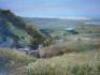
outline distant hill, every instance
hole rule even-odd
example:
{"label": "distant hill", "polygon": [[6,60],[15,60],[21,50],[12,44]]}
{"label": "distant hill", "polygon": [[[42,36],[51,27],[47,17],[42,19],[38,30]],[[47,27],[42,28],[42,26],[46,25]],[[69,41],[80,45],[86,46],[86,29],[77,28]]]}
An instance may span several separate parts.
{"label": "distant hill", "polygon": [[18,17],[15,15],[9,10],[4,10],[0,9],[0,47],[17,47],[30,46],[34,45],[34,43],[40,44],[45,42],[44,41],[47,39],[47,36],[40,31],[36,28],[35,27],[30,25],[26,25],[26,23],[24,23],[22,19],[19,17]]}
{"label": "distant hill", "polygon": [[33,18],[26,17],[22,18],[24,22],[28,23],[29,24],[33,24],[34,22],[34,26],[35,25],[41,29],[46,29],[44,28],[49,29],[63,29],[67,27],[75,27],[79,25],[86,24],[84,25],[89,24],[91,24],[94,25],[92,24],[96,25],[100,25],[100,19],[92,19],[86,20],[88,19],[84,20],[80,19],[81,20],[77,19],[79,20],[75,19],[77,20],[73,19],[66,19],[52,18]]}
{"label": "distant hill", "polygon": [[81,24],[79,23],[83,23],[84,22],[80,20],[76,20],[64,19],[50,18],[23,18],[24,22],[28,23],[33,24],[33,23],[40,28],[44,29],[42,28],[53,29],[62,29],[68,27],[74,27],[72,26],[76,27],[74,26]]}

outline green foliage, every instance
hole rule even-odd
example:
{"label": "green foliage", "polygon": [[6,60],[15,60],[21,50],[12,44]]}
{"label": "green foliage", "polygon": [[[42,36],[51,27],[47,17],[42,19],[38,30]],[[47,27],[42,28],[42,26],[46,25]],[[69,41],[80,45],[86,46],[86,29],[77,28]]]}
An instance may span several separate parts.
{"label": "green foliage", "polygon": [[[4,35],[5,35],[5,38],[8,37],[12,39],[16,42],[17,40],[18,44],[19,45],[23,46],[27,46],[31,45],[31,46],[35,44],[33,43],[44,44],[44,40],[45,41],[50,37],[48,37],[39,30],[32,25],[27,24],[23,22],[23,20],[19,17],[18,17],[15,15],[9,10],[1,10],[0,8],[0,14],[1,16],[0,17],[1,21],[0,21],[2,25],[1,27],[4,27],[2,31],[5,30],[4,32],[5,32],[6,32],[5,34],[3,33],[0,34],[2,34],[0,37],[2,37]],[[6,35],[6,34],[8,32],[5,31],[8,30],[10,34]]]}

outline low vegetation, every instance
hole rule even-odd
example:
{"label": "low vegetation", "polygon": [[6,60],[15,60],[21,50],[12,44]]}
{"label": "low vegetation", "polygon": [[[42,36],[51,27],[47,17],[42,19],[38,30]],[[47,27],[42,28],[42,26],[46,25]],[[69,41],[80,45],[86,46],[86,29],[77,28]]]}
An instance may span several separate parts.
{"label": "low vegetation", "polygon": [[80,53],[74,53],[66,54],[62,56],[55,57],[50,59],[42,59],[38,60],[34,63],[30,63],[27,68],[28,70],[28,75],[100,75],[100,50],[96,51],[91,51]]}
{"label": "low vegetation", "polygon": [[0,61],[0,68],[3,69],[1,68],[5,67],[4,71],[5,70],[4,72],[7,71],[7,75],[27,75],[27,71],[26,67],[29,63],[34,62],[37,60],[37,59],[33,57],[22,52],[20,52],[14,49],[9,49],[7,48],[3,49],[5,48],[1,49],[0,47],[0,59],[3,59],[1,60]]}
{"label": "low vegetation", "polygon": [[5,48],[6,49],[0,49],[0,57],[3,58],[4,58],[10,61],[14,61],[15,63],[19,63],[28,64],[28,63],[36,61],[36,58],[33,57],[25,54],[25,53],[17,51],[18,50],[13,50]]}
{"label": "low vegetation", "polygon": [[78,38],[77,36],[75,40],[74,38],[69,40],[70,41],[66,40],[68,41],[58,42],[55,44],[50,46],[40,49],[40,57],[46,58],[55,56],[62,55],[66,53],[72,53],[75,52],[73,53],[78,52],[90,51],[88,50],[92,51],[91,50],[99,49],[100,47],[100,40],[95,38],[93,40],[92,38],[80,37],[78,35]]}
{"label": "low vegetation", "polygon": [[7,64],[9,66],[6,66],[10,69],[8,75],[100,75],[100,40],[96,38],[92,39],[93,38],[85,38],[80,37],[80,38],[66,41],[57,43],[54,45],[53,45],[40,49],[40,56],[44,58],[37,59],[32,56],[26,54],[20,51],[3,48],[4,49],[0,49],[0,57],[3,57],[9,60],[11,62]]}

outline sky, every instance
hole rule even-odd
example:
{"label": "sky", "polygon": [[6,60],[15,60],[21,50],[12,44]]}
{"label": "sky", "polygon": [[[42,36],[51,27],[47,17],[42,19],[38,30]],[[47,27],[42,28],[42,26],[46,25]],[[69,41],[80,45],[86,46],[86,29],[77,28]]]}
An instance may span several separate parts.
{"label": "sky", "polygon": [[26,17],[48,17],[63,18],[84,18],[82,19],[87,18],[100,17],[100,0],[0,0],[0,8],[4,9],[8,9],[15,13],[16,15]]}

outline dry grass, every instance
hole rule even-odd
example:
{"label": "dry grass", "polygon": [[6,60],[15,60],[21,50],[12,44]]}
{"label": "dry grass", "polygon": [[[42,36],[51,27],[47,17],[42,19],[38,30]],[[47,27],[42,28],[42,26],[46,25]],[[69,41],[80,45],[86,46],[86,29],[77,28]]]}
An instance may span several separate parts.
{"label": "dry grass", "polygon": [[[33,57],[25,54],[25,53],[20,52],[13,49],[14,50],[6,48],[4,49],[5,48],[1,49],[0,50],[0,57],[4,59],[8,60],[8,62],[4,62],[4,64],[5,65],[7,70],[8,70],[8,75],[27,75],[27,71],[26,67],[28,63],[35,62],[36,60],[37,59]],[[4,61],[0,61],[1,62],[2,62]]]}
{"label": "dry grass", "polygon": [[[40,51],[41,57],[43,54],[43,57],[51,57],[53,58],[39,59],[36,61],[36,59],[30,56],[20,52],[14,50],[6,49],[0,49],[0,57],[5,57],[11,61],[11,63],[16,62],[16,63],[12,65],[11,64],[9,69],[10,69],[9,73],[11,73],[8,75],[100,75],[100,41],[98,39],[86,40],[88,39],[83,40],[85,39],[81,39],[77,40],[74,40],[66,42],[65,40],[65,42],[56,44],[42,49]],[[61,55],[63,56],[58,56]],[[54,56],[56,57],[53,57]]]}
{"label": "dry grass", "polygon": [[60,42],[45,48],[40,49],[40,56],[46,58],[56,56],[61,55],[65,53],[81,52],[88,51],[89,50],[100,49],[100,40],[99,39],[95,39],[94,37],[94,39],[90,38],[77,37],[77,39],[73,40],[75,39],[68,40],[70,41]]}
{"label": "dry grass", "polygon": [[25,54],[25,53],[17,51],[18,50],[12,50],[7,48],[3,49],[5,48],[1,49],[0,50],[0,57],[2,57],[9,60],[9,61],[13,61],[17,63],[27,63],[32,62],[36,60],[37,59],[30,56]]}
{"label": "dry grass", "polygon": [[80,53],[75,53],[65,54],[65,55],[52,58],[48,59],[41,59],[37,61],[34,63],[29,64],[28,69],[28,75],[100,75],[100,50],[98,51],[91,51]]}

